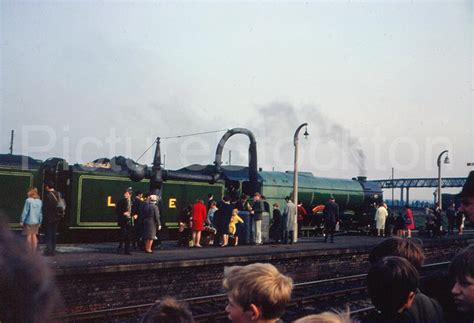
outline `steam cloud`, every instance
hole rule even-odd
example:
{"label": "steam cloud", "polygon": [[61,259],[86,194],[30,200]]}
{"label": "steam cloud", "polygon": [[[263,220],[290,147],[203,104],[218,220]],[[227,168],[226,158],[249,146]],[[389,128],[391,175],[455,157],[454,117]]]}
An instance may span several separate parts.
{"label": "steam cloud", "polygon": [[[366,157],[359,140],[351,135],[350,131],[334,121],[324,116],[316,106],[310,106],[296,107],[287,103],[274,103],[257,109],[257,114],[261,116],[260,121],[255,126],[256,132],[258,132],[257,139],[264,140],[263,144],[271,149],[277,142],[287,141],[282,145],[287,153],[279,154],[287,165],[292,165],[293,151],[293,136],[297,126],[308,121],[308,131],[313,142],[317,142],[318,147],[323,147],[327,144],[333,143],[339,151],[334,151],[333,153],[348,159],[348,162],[353,164],[357,169],[359,175],[366,175]],[[306,156],[306,160],[324,159],[325,157],[312,152]],[[299,138],[301,139],[305,129],[300,132]],[[310,163],[309,168],[315,168],[314,163]],[[262,145],[259,145],[259,151],[262,151]],[[272,154],[267,151],[265,154]]]}

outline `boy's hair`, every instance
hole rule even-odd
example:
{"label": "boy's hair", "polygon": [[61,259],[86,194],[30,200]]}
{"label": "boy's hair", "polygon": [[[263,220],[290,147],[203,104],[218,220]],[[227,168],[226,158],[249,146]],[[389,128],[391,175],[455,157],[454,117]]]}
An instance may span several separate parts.
{"label": "boy's hair", "polygon": [[421,244],[423,243],[419,240],[415,239],[405,239],[398,237],[392,237],[383,241],[376,246],[372,249],[369,255],[369,261],[372,265],[374,264],[383,258],[389,256],[395,256],[407,259],[417,270],[420,270],[424,262],[425,256]]}
{"label": "boy's hair", "polygon": [[143,323],[165,323],[169,322],[186,323],[190,323],[194,322],[192,315],[186,303],[179,302],[175,299],[171,297],[166,297],[156,304],[151,307],[144,316],[141,321]]}
{"label": "boy's hair", "polygon": [[410,292],[416,292],[419,281],[419,276],[417,271],[413,265],[405,258],[391,256],[383,258],[371,267],[368,274],[368,288],[370,297],[374,306],[383,313],[390,314],[396,313],[399,310],[406,304]]}
{"label": "boy's hair", "polygon": [[296,320],[294,323],[358,323],[359,321],[350,318],[350,312],[348,308],[345,312],[325,312],[317,314],[309,315]]}
{"label": "boy's hair", "polygon": [[225,267],[224,272],[223,287],[228,290],[228,294],[245,310],[249,310],[251,304],[256,306],[262,311],[262,319],[272,319],[279,318],[284,312],[286,305],[290,302],[293,285],[292,279],[280,273],[272,264],[255,263],[244,266],[239,266]]}
{"label": "boy's hair", "polygon": [[467,283],[466,277],[474,277],[474,245],[470,245],[455,255],[451,262],[449,269],[449,277],[454,280],[456,280],[461,283]]}

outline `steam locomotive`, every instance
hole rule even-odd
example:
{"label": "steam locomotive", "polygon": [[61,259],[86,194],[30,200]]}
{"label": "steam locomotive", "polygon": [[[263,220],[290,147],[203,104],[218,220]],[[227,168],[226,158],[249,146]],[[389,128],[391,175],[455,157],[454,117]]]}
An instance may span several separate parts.
{"label": "steam locomotive", "polygon": [[[0,215],[5,216],[13,229],[19,230],[20,217],[28,187],[34,186],[39,188],[42,196],[42,184],[47,180],[54,182],[57,190],[64,194],[67,205],[66,214],[59,227],[60,239],[76,241],[105,240],[115,239],[117,228],[115,210],[115,203],[122,197],[124,189],[131,187],[136,191],[151,191],[161,196],[162,223],[164,222],[164,236],[177,230],[179,212],[198,198],[203,198],[212,193],[217,201],[225,195],[238,196],[243,193],[252,196],[257,191],[265,195],[268,202],[283,204],[285,197],[290,195],[293,189],[293,173],[257,170],[257,153],[255,137],[248,129],[235,128],[228,131],[222,138],[217,147],[214,165],[193,165],[177,170],[166,170],[161,167],[160,144],[158,137],[152,166],[138,164],[129,158],[115,157],[110,160],[100,159],[85,165],[69,165],[64,159],[54,158],[42,161],[19,155],[0,155]],[[340,179],[317,177],[307,172],[300,172],[298,176],[299,183],[298,199],[308,211],[324,203],[330,195],[335,198],[345,216],[344,224],[346,229],[365,226],[370,219],[370,205],[382,200],[382,189],[376,184],[368,181],[363,177],[349,179]],[[250,140],[248,166],[222,166],[221,159],[224,145],[229,138],[237,134],[247,135]]]}

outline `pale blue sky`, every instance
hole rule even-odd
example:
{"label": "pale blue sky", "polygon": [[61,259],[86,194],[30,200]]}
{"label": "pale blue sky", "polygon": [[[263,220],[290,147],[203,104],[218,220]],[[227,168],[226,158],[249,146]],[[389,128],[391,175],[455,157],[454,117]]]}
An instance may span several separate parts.
{"label": "pale blue sky", "polygon": [[[302,168],[323,176],[350,178],[364,172],[371,178],[390,177],[392,166],[400,177],[436,177],[435,158],[441,150],[449,149],[452,162],[442,170],[448,176],[463,176],[469,172],[465,162],[474,161],[473,68],[473,16],[471,1],[392,1],[224,2],[145,2],[87,1],[33,2],[1,1],[1,61],[0,152],[8,152],[10,129],[16,130],[15,152],[43,159],[54,155],[81,162],[105,156],[124,155],[137,158],[158,135],[163,137],[226,128],[247,127],[256,134],[259,152],[259,165],[265,169],[287,170],[292,168],[294,131],[301,122],[309,122],[310,138],[301,142]],[[191,163],[211,163],[221,133],[192,139],[162,141],[168,168],[175,169]],[[232,163],[246,164],[248,139],[235,136],[226,147],[232,150]],[[365,162],[356,154],[357,150],[364,151]],[[141,162],[152,161],[149,153]],[[114,144],[110,134],[120,142]]]}

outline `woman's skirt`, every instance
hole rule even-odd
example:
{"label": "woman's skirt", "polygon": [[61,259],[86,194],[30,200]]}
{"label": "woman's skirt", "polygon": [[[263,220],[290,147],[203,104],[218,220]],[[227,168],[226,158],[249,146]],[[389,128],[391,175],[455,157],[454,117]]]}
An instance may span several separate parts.
{"label": "woman's skirt", "polygon": [[39,229],[40,225],[41,224],[24,224],[23,227],[22,235],[26,235],[25,236],[34,234],[34,235],[38,234]]}

